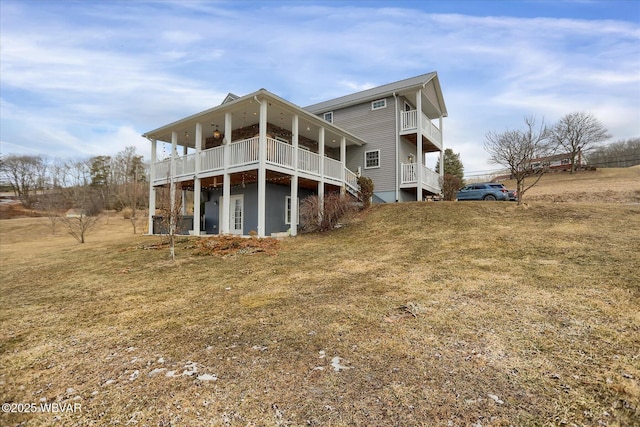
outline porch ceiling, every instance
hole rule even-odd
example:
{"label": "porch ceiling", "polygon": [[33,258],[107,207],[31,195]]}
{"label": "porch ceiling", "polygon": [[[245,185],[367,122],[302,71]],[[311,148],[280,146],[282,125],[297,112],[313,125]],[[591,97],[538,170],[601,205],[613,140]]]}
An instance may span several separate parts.
{"label": "porch ceiling", "polygon": [[[430,141],[427,137],[423,135],[422,137],[423,147],[423,152],[427,153],[430,152],[437,152],[441,150]],[[402,137],[406,139],[412,143],[412,144],[417,145],[417,133],[412,133],[410,134],[402,135]]]}
{"label": "porch ceiling", "polygon": [[[230,183],[232,187],[236,186],[240,186],[244,183],[246,185],[252,184],[257,182],[257,170],[251,170],[243,172],[230,174]],[[290,175],[283,174],[273,171],[267,171],[267,182],[277,183],[283,185],[290,185],[291,179]],[[203,178],[201,182],[202,189],[223,188],[223,175],[218,176]],[[311,190],[317,190],[318,186],[318,181],[307,179],[300,177],[298,181],[299,188],[303,188]],[[193,190],[194,184],[193,180],[181,182],[183,189]],[[336,187],[329,184],[324,184],[330,187]]]}
{"label": "porch ceiling", "polygon": [[320,127],[325,127],[325,145],[334,148],[339,147],[342,135],[346,137],[348,145],[361,145],[366,143],[360,139],[312,114],[286,101],[279,98],[265,90],[261,90],[253,94],[249,95],[192,116],[180,120],[142,135],[147,138],[170,143],[173,130],[177,133],[178,145],[195,149],[195,142],[196,124],[201,122],[203,139],[211,136],[216,129],[225,135],[225,115],[228,111],[232,117],[232,131],[259,123],[260,105],[256,97],[262,102],[268,102],[267,113],[267,122],[292,132],[292,122],[294,115],[298,114],[298,127],[299,135],[317,141]]}

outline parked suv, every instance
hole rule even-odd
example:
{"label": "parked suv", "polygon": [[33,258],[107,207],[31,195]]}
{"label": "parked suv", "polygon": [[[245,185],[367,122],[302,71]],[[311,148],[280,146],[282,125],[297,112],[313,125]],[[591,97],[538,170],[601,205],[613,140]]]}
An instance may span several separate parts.
{"label": "parked suv", "polygon": [[460,189],[457,193],[456,198],[458,201],[467,200],[484,200],[488,201],[505,200],[509,200],[509,192],[503,184],[497,183],[473,183],[475,184],[470,184]]}

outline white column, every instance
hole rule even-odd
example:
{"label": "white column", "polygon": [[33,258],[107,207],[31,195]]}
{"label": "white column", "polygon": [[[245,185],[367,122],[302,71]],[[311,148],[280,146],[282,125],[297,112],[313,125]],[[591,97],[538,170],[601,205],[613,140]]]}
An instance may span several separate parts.
{"label": "white column", "polygon": [[297,222],[299,213],[298,212],[298,176],[294,174],[291,178],[291,186],[290,190],[291,200],[291,208],[290,212],[291,216],[290,227],[290,236],[297,236],[298,223]]}
{"label": "white column", "polygon": [[259,153],[258,176],[258,237],[266,237],[266,217],[265,219],[266,211],[266,157],[266,152],[267,114],[267,101],[263,100],[260,105],[259,130]]}
{"label": "white column", "polygon": [[176,185],[175,181],[176,169],[177,145],[177,132],[173,131],[172,134],[172,148],[170,164],[171,164],[170,171],[170,203],[169,222],[170,234],[174,234],[176,225],[174,212],[176,211],[175,207],[176,199]]}
{"label": "white column", "polygon": [[[181,213],[183,216],[186,215],[187,211],[186,201],[187,199],[187,190],[183,189],[182,192],[181,198],[182,202],[181,207]],[[185,140],[185,144],[183,147],[183,156],[181,160],[181,161],[183,165],[183,174],[185,169],[187,161],[188,148]]]}
{"label": "white column", "polygon": [[224,167],[223,182],[222,211],[219,220],[219,234],[229,234],[230,231],[229,226],[230,200],[231,176],[228,170],[230,163],[230,145],[232,137],[232,128],[231,113],[225,113],[225,128],[223,144],[223,163]]}
{"label": "white column", "polygon": [[299,119],[297,114],[294,114],[292,121],[292,135],[293,157],[293,166],[297,176],[298,167],[299,151]]}
{"label": "white column", "polygon": [[346,192],[346,181],[345,183],[346,175],[346,139],[343,135],[340,142],[340,159],[342,164],[341,177],[342,186],[341,187],[341,195],[345,196]]}
{"label": "white column", "polygon": [[201,166],[202,142],[202,123],[196,123],[195,146],[196,151],[195,156],[195,165],[194,188],[194,201],[193,214],[194,212],[193,231],[193,235],[200,235],[201,221],[201,180],[200,176]]}
{"label": "white column", "polygon": [[297,114],[294,114],[292,121],[292,134],[293,160],[294,172],[291,178],[291,186],[290,190],[291,204],[291,212],[290,235],[296,237],[298,225],[297,223],[298,215],[298,167],[299,145],[299,119]]}
{"label": "white column", "polygon": [[422,166],[424,163],[424,155],[422,151],[422,119],[423,121],[422,112],[422,92],[420,88],[416,93],[417,125],[416,133],[417,139],[417,169],[416,173],[417,181],[417,201],[422,201]]}
{"label": "white column", "polygon": [[148,234],[152,235],[154,231],[153,228],[153,216],[155,215],[156,193],[156,189],[154,186],[154,181],[156,177],[156,169],[155,165],[157,161],[157,140],[153,139],[155,140],[151,140],[151,153],[150,172],[149,195],[149,204],[148,227]]}
{"label": "white column", "polygon": [[439,161],[440,168],[440,172],[439,170],[441,180],[442,179],[444,179],[444,148],[443,127],[443,119],[442,115],[440,115],[439,120],[439,126],[441,138],[440,163]]}
{"label": "white column", "polygon": [[324,205],[324,165],[325,143],[325,131],[324,127],[320,127],[319,131],[318,140],[319,146],[320,166],[320,180],[318,184],[318,198],[320,206],[323,207]]}

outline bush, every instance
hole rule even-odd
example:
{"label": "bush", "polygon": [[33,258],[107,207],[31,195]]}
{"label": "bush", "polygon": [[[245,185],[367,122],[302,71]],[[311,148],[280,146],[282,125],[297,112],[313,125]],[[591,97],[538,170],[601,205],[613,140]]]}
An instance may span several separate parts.
{"label": "bush", "polygon": [[358,195],[363,204],[363,209],[367,209],[370,205],[374,190],[374,184],[372,179],[368,177],[363,176],[359,176],[357,180],[360,187],[360,190]]}
{"label": "bush", "polygon": [[300,213],[301,231],[306,232],[326,231],[335,228],[342,219],[346,218],[355,212],[355,208],[349,196],[343,196],[338,193],[330,193],[324,196],[324,206],[322,210],[320,207],[320,202],[317,195],[310,196],[302,200],[300,207]]}
{"label": "bush", "polygon": [[455,200],[457,191],[465,185],[463,180],[458,177],[454,175],[445,173],[444,177],[441,181],[442,190],[444,200],[451,201]]}
{"label": "bush", "polygon": [[133,214],[133,210],[130,208],[125,208],[123,209],[122,210],[123,218],[126,219],[131,219],[131,218]]}

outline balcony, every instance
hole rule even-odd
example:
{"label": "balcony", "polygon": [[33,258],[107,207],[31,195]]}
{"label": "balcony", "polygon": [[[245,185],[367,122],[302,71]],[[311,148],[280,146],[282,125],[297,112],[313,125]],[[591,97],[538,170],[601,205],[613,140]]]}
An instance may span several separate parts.
{"label": "balcony", "polygon": [[400,184],[401,188],[413,188],[417,186],[418,182],[418,168],[421,168],[421,173],[422,189],[430,192],[434,194],[438,194],[441,192],[440,175],[423,165],[415,163],[406,164],[402,163],[401,166],[401,180]]}
{"label": "balcony", "polygon": [[[422,135],[433,145],[433,149],[428,151],[442,151],[442,132],[432,122],[426,115],[422,114]],[[408,135],[417,133],[418,125],[418,114],[417,110],[413,110],[409,111],[401,111],[400,130],[400,135]]]}
{"label": "balcony", "polygon": [[[294,147],[290,144],[266,137],[266,153],[265,164],[268,169],[290,174],[296,173],[300,176],[317,180],[323,179],[327,182],[337,185],[345,184],[348,191],[354,194],[358,192],[357,176],[351,171],[343,167],[343,162],[326,157],[322,160],[320,155],[301,148],[297,149],[297,165],[294,165]],[[231,173],[252,169],[257,169],[259,165],[259,138],[255,137],[201,151],[198,157],[197,152],[175,158],[175,171],[173,175],[177,181],[193,179],[196,174],[196,162],[200,161],[198,177],[206,177],[222,174],[225,170],[225,154],[228,158],[226,172]],[[161,185],[169,182],[172,175],[171,169],[171,159],[166,159],[155,163],[155,177],[153,185]],[[324,167],[321,171],[322,162]]]}

